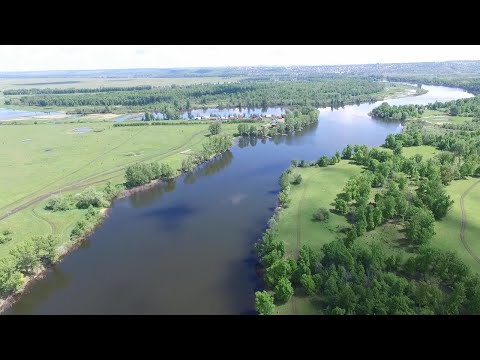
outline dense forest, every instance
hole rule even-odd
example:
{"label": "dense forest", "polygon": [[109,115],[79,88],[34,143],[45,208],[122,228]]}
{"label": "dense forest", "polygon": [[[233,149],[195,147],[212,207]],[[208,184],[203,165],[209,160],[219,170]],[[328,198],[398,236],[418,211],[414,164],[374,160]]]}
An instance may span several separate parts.
{"label": "dense forest", "polygon": [[25,89],[19,89],[7,90],[3,91],[4,95],[22,95],[45,94],[61,94],[84,93],[92,93],[124,91],[134,91],[151,90],[153,86],[147,85],[141,86],[119,87],[111,87],[89,88],[68,88],[64,89],[58,88],[49,88],[41,89],[37,88]]}
{"label": "dense forest", "polygon": [[169,87],[139,91],[116,91],[97,93],[69,94],[35,94],[18,97],[8,97],[5,101],[6,105],[71,107],[76,112],[105,109],[112,110],[121,106],[121,111],[136,110],[153,110],[157,112],[167,112],[170,118],[177,118],[180,111],[186,111],[192,108],[207,106],[251,108],[257,107],[280,106],[312,106],[316,107],[325,106],[339,107],[347,104],[374,101],[384,97],[385,84],[358,78],[347,78],[337,79],[330,78],[310,81],[291,82],[287,81],[265,82],[245,82],[222,84],[205,84],[181,86],[173,85]]}

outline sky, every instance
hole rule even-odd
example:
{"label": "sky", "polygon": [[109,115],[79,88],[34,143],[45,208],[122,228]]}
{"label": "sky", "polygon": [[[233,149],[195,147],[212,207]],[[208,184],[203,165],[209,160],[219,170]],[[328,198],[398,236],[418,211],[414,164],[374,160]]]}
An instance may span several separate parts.
{"label": "sky", "polygon": [[276,65],[284,66],[293,65],[326,65],[415,62],[459,60],[480,60],[480,45],[0,45],[0,71],[71,70],[96,69],[149,68],[194,67],[246,66]]}

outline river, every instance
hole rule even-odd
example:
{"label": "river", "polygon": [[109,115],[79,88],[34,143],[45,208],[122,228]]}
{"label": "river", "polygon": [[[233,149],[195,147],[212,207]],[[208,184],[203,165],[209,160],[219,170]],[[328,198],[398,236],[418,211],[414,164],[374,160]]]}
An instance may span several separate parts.
{"label": "river", "polygon": [[[321,109],[319,122],[298,134],[267,139],[240,139],[231,151],[200,167],[193,173],[128,198],[116,200],[106,220],[80,247],[51,270],[45,278],[36,283],[6,314],[254,314],[254,292],[263,286],[255,272],[254,243],[258,240],[274,210],[279,189],[278,177],[293,159],[315,160],[321,155],[330,155],[350,144],[381,145],[388,134],[401,132],[401,123],[373,120],[366,114],[381,102],[348,106],[335,110]],[[426,103],[472,96],[462,90],[435,86],[423,86],[429,91],[426,95],[387,100],[391,104]]]}

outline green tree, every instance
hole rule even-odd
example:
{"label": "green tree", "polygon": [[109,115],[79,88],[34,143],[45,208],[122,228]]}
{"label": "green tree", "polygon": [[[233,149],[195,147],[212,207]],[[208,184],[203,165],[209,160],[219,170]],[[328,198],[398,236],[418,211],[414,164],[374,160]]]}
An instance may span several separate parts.
{"label": "green tree", "polygon": [[35,243],[35,250],[37,254],[39,260],[42,264],[47,266],[55,263],[58,258],[58,254],[57,249],[60,242],[59,238],[52,235],[47,235],[49,236],[35,237],[31,240]]}
{"label": "green tree", "polygon": [[272,315],[274,312],[275,308],[273,296],[271,295],[266,291],[257,291],[255,294],[255,308],[259,315]]}
{"label": "green tree", "polygon": [[94,187],[88,187],[80,193],[77,197],[76,207],[80,209],[86,209],[90,206],[101,208],[102,207],[108,207],[109,205],[108,201],[106,200],[103,192],[96,191]]}
{"label": "green tree", "polygon": [[419,245],[427,243],[435,234],[434,227],[435,220],[433,215],[431,211],[427,209],[418,208],[415,212],[410,221],[407,222],[406,227],[406,237],[412,244]]}
{"label": "green tree", "polygon": [[316,290],[316,286],[312,276],[304,273],[301,277],[300,280],[302,287],[308,295],[312,295],[315,294]]}
{"label": "green tree", "polygon": [[24,278],[21,272],[17,270],[17,267],[14,260],[9,257],[0,260],[0,295],[7,295],[20,289],[24,282]]}
{"label": "green tree", "polygon": [[166,163],[162,163],[161,166],[161,177],[164,178],[168,179],[174,177],[175,173],[174,169],[168,164]]}
{"label": "green tree", "polygon": [[290,281],[287,277],[282,277],[280,279],[275,287],[275,299],[280,302],[283,303],[287,302],[293,295],[294,291]]}
{"label": "green tree", "polygon": [[209,131],[211,135],[216,135],[220,134],[221,130],[221,123],[219,122],[215,122],[209,125]]}
{"label": "green tree", "polygon": [[35,244],[32,240],[28,240],[21,243],[14,248],[10,251],[10,255],[14,258],[16,265],[17,269],[24,274],[28,275],[33,273],[40,263]]}
{"label": "green tree", "polygon": [[347,213],[348,209],[347,203],[344,199],[337,197],[335,200],[335,209],[339,212],[344,215]]}

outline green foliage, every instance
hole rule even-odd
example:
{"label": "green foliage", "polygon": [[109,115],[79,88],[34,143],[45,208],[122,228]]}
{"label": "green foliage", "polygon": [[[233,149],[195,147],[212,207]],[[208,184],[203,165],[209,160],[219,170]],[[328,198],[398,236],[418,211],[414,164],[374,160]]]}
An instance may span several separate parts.
{"label": "green foliage", "polygon": [[209,125],[209,131],[211,135],[216,135],[220,134],[221,130],[221,124],[220,122],[216,122]]}
{"label": "green foliage", "polygon": [[317,164],[320,167],[325,167],[329,165],[330,163],[330,159],[326,156],[322,156],[318,159]]}
{"label": "green foliage", "polygon": [[290,281],[287,277],[281,277],[277,283],[275,287],[275,299],[281,303],[284,303],[288,301],[293,295],[294,291]]}
{"label": "green foliage", "polygon": [[96,191],[94,187],[88,187],[79,194],[77,195],[76,200],[76,207],[80,209],[86,209],[92,206],[97,208],[108,207],[109,205],[108,201],[105,198],[104,192]]}
{"label": "green foliage", "polygon": [[311,295],[315,294],[316,290],[316,285],[314,281],[312,276],[307,274],[303,274],[301,277],[300,282],[302,286],[302,287],[306,293],[306,294]]}
{"label": "green foliage", "polygon": [[282,258],[282,259],[274,262],[271,266],[266,269],[265,276],[265,281],[268,286],[272,288],[276,286],[279,282],[281,278],[285,278],[289,279],[293,271],[290,263],[286,260]]}
{"label": "green foliage", "polygon": [[293,174],[293,179],[292,183],[296,185],[300,184],[302,180],[302,178],[300,174]]}
{"label": "green foliage", "polygon": [[330,212],[327,210],[329,209],[323,208],[322,207],[318,209],[313,215],[314,220],[319,221],[323,221],[328,220],[330,216]]}
{"label": "green foliage", "polygon": [[105,199],[110,202],[112,201],[124,191],[124,186],[120,184],[114,185],[109,181],[103,191]]}
{"label": "green foliage", "polygon": [[32,240],[35,246],[35,251],[37,255],[38,259],[42,264],[46,266],[54,264],[58,259],[58,254],[57,249],[60,243],[60,239],[58,237],[51,235],[40,237],[34,237]]}
{"label": "green foliage", "polygon": [[1,232],[0,237],[0,244],[4,244],[12,240],[12,232],[8,229]]}
{"label": "green foliage", "polygon": [[148,164],[144,163],[136,163],[128,166],[125,173],[126,185],[129,188],[144,185],[148,183],[153,180],[160,178],[161,174],[161,169],[158,163],[154,162]]}
{"label": "green foliage", "polygon": [[24,282],[24,278],[21,272],[17,270],[17,266],[13,258],[7,258],[3,259],[0,259],[0,295],[4,296],[17,291],[20,289]]}
{"label": "green foliage", "polygon": [[72,208],[72,204],[70,199],[68,196],[54,195],[47,201],[45,208],[45,209],[53,211],[66,211],[71,209]]}
{"label": "green foliage", "polygon": [[271,295],[266,291],[257,291],[255,294],[255,308],[259,315],[272,315],[274,312],[275,308],[273,296]]}
{"label": "green foliage", "polygon": [[10,255],[14,258],[17,269],[24,274],[28,275],[32,274],[39,265],[40,261],[36,250],[36,246],[33,240],[26,240],[18,245],[10,251]]}
{"label": "green foliage", "polygon": [[169,164],[163,163],[161,165],[161,177],[167,179],[173,178],[175,175],[175,171]]}
{"label": "green foliage", "polygon": [[87,228],[87,225],[85,221],[81,220],[77,222],[71,232],[70,238],[73,240],[82,236],[85,232]]}
{"label": "green foliage", "polygon": [[426,243],[435,235],[434,226],[435,220],[433,215],[431,211],[427,209],[417,208],[413,214],[411,220],[407,222],[406,229],[406,236],[409,241],[413,244],[417,245],[421,245]]}

